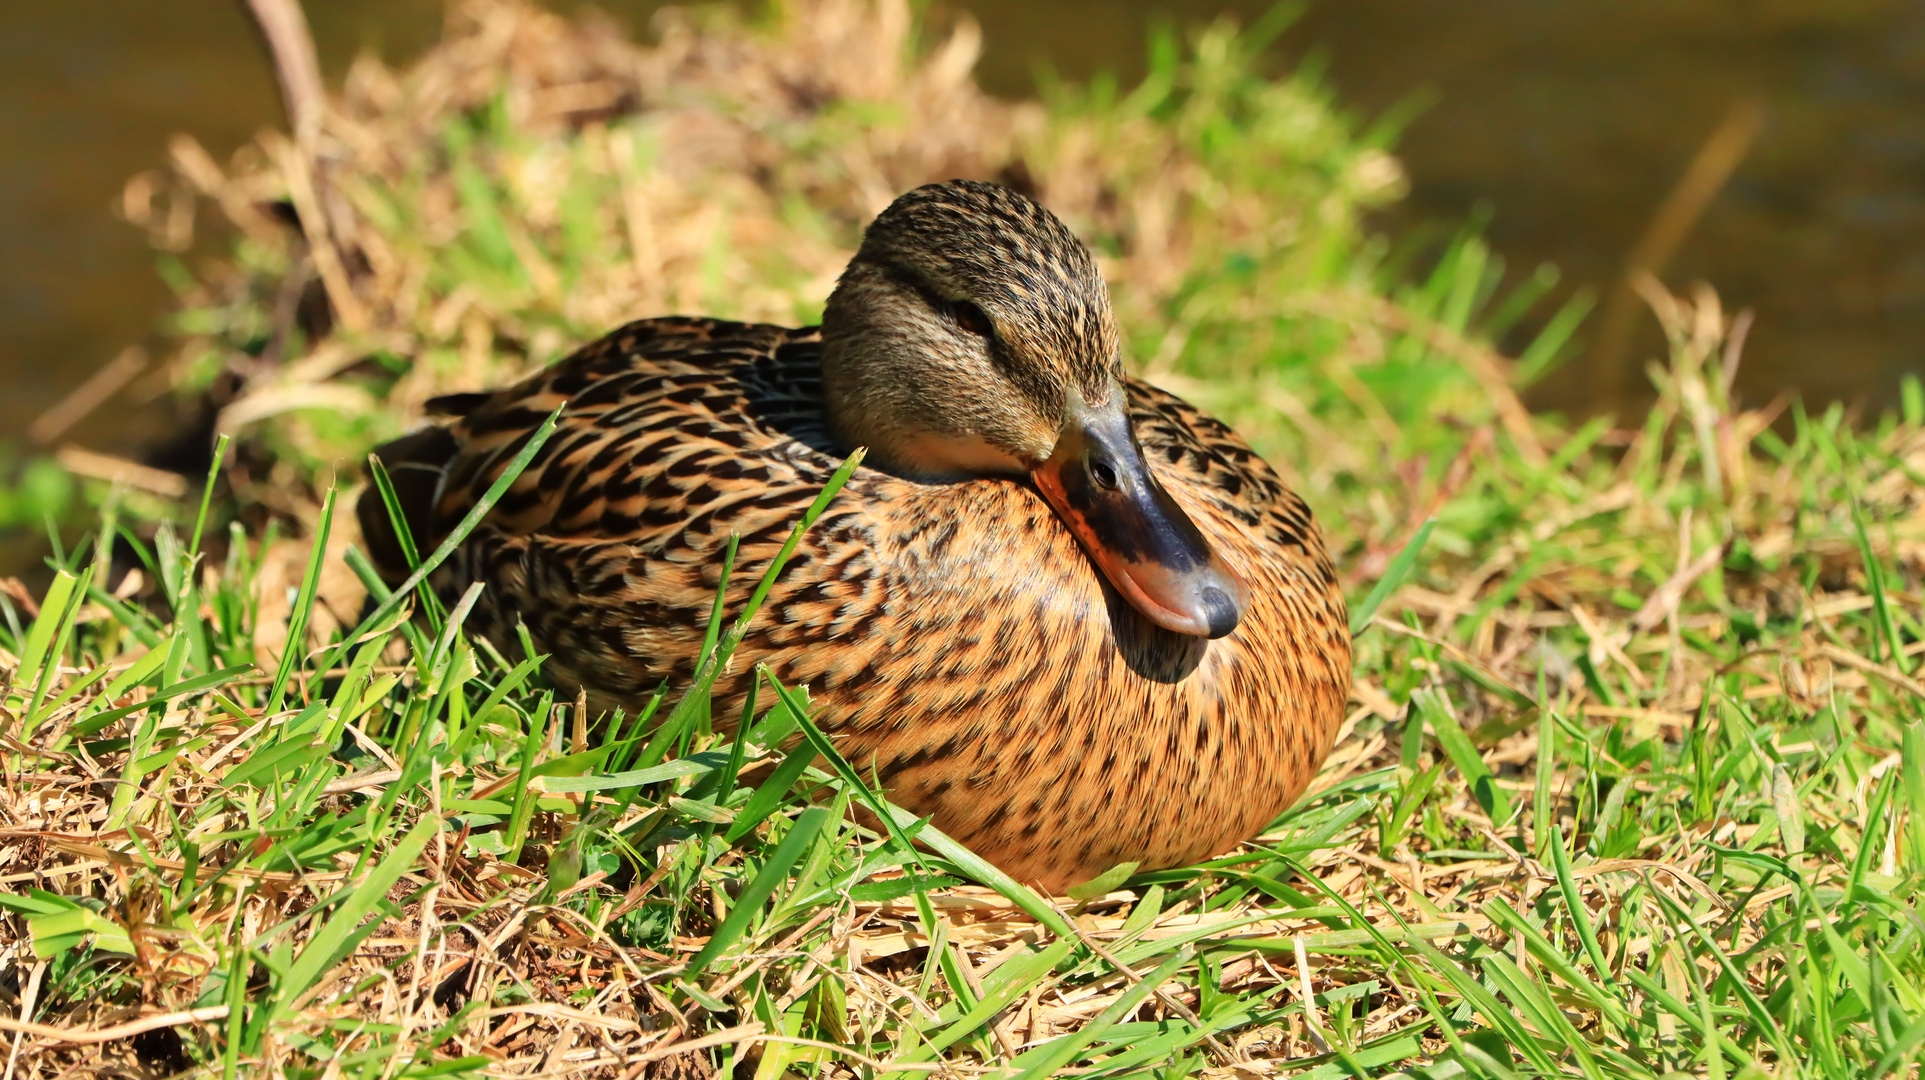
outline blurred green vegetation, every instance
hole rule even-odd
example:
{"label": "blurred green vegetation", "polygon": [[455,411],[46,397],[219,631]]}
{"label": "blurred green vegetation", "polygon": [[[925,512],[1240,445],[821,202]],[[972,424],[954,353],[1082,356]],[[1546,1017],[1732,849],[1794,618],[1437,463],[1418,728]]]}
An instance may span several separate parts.
{"label": "blurred green vegetation", "polygon": [[79,506],[78,484],[73,476],[50,456],[23,453],[0,442],[0,530],[42,530],[49,524],[70,523]]}

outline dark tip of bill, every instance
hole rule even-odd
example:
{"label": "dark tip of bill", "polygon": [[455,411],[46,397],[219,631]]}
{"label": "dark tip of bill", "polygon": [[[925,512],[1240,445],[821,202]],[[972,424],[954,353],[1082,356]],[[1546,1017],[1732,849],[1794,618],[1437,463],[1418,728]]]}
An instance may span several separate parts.
{"label": "dark tip of bill", "polygon": [[1216,586],[1207,586],[1201,590],[1200,599],[1206,610],[1209,639],[1213,640],[1228,636],[1238,625],[1240,615],[1237,605],[1226,592]]}

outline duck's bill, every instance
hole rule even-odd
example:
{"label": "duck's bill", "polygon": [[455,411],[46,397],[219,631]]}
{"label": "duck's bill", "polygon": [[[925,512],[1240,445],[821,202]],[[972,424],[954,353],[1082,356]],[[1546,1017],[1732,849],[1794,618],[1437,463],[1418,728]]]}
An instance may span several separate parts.
{"label": "duck's bill", "polygon": [[1074,407],[1051,457],[1032,472],[1034,482],[1110,582],[1130,604],[1156,624],[1176,632],[1215,639],[1233,632],[1248,601],[1246,585],[1214,552],[1198,528],[1150,472],[1121,405],[1120,387],[1107,408]]}

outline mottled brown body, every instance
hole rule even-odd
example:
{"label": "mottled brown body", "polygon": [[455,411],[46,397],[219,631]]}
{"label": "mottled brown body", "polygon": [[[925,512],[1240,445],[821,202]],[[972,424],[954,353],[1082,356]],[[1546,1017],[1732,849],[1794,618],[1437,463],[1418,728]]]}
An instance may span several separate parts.
{"label": "mottled brown body", "polygon": [[[860,468],[795,554],[717,693],[717,718],[737,716],[754,661],[810,691],[821,723],[860,769],[878,769],[894,798],[1020,879],[1057,890],[1130,860],[1155,869],[1207,858],[1253,835],[1300,796],[1329,750],[1348,694],[1350,655],[1344,601],[1308,507],[1228,428],[1172,395],[1130,379],[1128,412],[1155,475],[1250,588],[1251,602],[1234,634],[1214,641],[1160,629],[1122,601],[1032,485],[1017,478],[927,482]],[[628,325],[518,386],[461,402],[466,415],[383,448],[419,540],[430,546],[460,519],[550,410],[567,405],[559,430],[434,582],[444,596],[487,582],[469,625],[507,648],[524,620],[553,680],[632,708],[664,680],[691,676],[730,533],[742,538],[728,601],[738,608],[802,512],[841,462],[823,417],[818,332],[694,319],[656,319]],[[397,578],[403,571],[378,499],[363,499],[360,519],[378,559]]]}

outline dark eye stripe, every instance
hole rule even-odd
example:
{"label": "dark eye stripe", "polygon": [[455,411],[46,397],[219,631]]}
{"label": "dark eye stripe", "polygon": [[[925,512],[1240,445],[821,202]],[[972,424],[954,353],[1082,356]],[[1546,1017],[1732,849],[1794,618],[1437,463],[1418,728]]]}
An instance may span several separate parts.
{"label": "dark eye stripe", "polygon": [[894,281],[918,294],[939,314],[947,314],[962,328],[971,333],[995,341],[995,324],[978,304],[966,300],[946,301],[924,282],[912,274],[892,268],[888,273]]}
{"label": "dark eye stripe", "polygon": [[958,325],[963,329],[975,335],[987,338],[994,334],[994,326],[988,315],[975,303],[964,300],[954,302],[951,306],[951,313]]}

